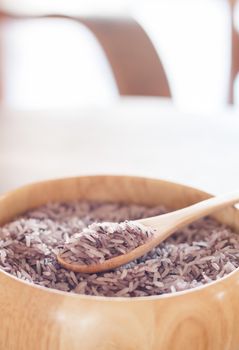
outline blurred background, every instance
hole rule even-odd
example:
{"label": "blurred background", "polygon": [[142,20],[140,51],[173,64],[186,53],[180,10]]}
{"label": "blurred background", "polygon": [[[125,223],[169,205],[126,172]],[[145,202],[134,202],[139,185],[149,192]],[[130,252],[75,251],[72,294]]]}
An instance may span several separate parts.
{"label": "blurred background", "polygon": [[[239,6],[236,0],[190,0],[86,1],[60,0],[56,2],[45,0],[38,2],[31,0],[0,0],[0,164],[2,191],[24,183],[42,178],[98,172],[120,172],[165,177],[217,191],[229,184],[234,187],[239,172],[236,152],[239,148],[237,109],[239,98],[239,33]],[[141,134],[146,146],[137,146],[138,138],[128,132]],[[122,133],[128,130],[125,140],[125,152],[122,156]],[[199,170],[194,174],[188,164],[194,161]],[[205,177],[205,166],[210,176]],[[98,140],[100,132],[103,136]]]}
{"label": "blurred background", "polygon": [[[143,28],[150,37],[164,65],[175,103],[181,108],[193,110],[201,108],[207,110],[222,108],[227,101],[230,81],[232,38],[232,17],[237,15],[237,6],[232,14],[233,0],[208,0],[192,1],[188,0],[128,1],[85,1],[63,0],[55,2],[45,0],[38,2],[31,0],[1,0],[2,19],[1,30],[1,42],[3,82],[2,83],[3,103],[19,108],[77,107],[91,103],[105,103],[117,97],[117,89],[105,56],[99,44],[90,30],[77,20],[93,16],[102,17],[121,17],[132,16]],[[65,15],[72,18],[44,18],[45,15]],[[235,96],[237,101],[239,89],[235,87]]]}

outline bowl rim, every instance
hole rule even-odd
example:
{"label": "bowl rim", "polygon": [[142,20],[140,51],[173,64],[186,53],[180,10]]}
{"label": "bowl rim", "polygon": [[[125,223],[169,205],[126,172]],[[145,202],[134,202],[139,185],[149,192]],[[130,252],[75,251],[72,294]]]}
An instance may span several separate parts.
{"label": "bowl rim", "polygon": [[[6,278],[11,280],[15,283],[22,284],[26,287],[31,288],[45,294],[62,296],[79,300],[79,299],[90,301],[113,302],[141,302],[154,301],[180,297],[192,293],[196,294],[215,285],[225,284],[223,283],[237,274],[239,275],[239,266],[235,270],[225,276],[206,284],[181,291],[174,292],[157,295],[134,297],[113,297],[89,295],[73,293],[59,290],[42,286],[22,280],[19,278],[5,271],[0,268],[0,273]],[[127,175],[117,175],[102,174],[98,175],[85,175],[62,177],[32,182],[16,188],[0,195],[0,202],[9,196],[14,195],[16,191],[23,190],[35,185],[44,184],[49,182],[53,183],[58,181],[71,180],[83,178],[103,178],[107,177],[122,178],[126,178],[158,181],[164,183],[181,186],[187,189],[191,189],[206,195],[213,196],[213,195],[200,189],[181,183],[147,176]],[[239,209],[232,207],[232,210],[239,215]]]}

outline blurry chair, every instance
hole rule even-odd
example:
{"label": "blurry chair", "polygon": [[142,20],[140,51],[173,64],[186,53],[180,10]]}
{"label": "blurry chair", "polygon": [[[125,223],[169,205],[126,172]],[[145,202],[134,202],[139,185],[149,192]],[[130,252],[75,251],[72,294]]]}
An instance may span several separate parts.
{"label": "blurry chair", "polygon": [[234,16],[235,10],[236,5],[238,5],[238,1],[236,0],[229,0],[230,10],[231,30],[231,63],[230,72],[229,101],[231,104],[235,102],[234,90],[234,86],[235,80],[239,72],[239,34],[235,24]]}
{"label": "blurry chair", "polygon": [[119,91],[121,95],[134,95],[159,96],[170,97],[170,92],[169,85],[161,62],[158,55],[149,38],[140,25],[131,18],[127,19],[87,18],[81,18],[79,21],[92,31],[100,43],[111,65]]}
{"label": "blurry chair", "polygon": [[163,97],[170,97],[171,95],[167,78],[164,69],[157,53],[152,43],[147,35],[140,25],[133,18],[88,18],[63,16],[59,15],[29,16],[25,17],[12,15],[0,14],[0,19],[4,17],[4,19],[11,18],[18,19],[31,18],[61,18],[76,21],[87,27],[94,35],[102,47],[111,66],[120,95],[162,96]]}

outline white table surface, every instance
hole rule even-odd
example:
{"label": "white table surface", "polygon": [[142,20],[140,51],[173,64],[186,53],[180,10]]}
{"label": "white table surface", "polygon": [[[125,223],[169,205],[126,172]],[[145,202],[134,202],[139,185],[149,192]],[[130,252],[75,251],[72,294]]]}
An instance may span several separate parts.
{"label": "white table surface", "polygon": [[154,98],[126,98],[107,107],[94,107],[73,111],[34,111],[22,112],[5,109],[0,109],[0,193],[4,192],[23,184],[44,179],[85,174],[128,174],[161,178],[187,184],[215,193],[234,190],[239,188],[239,111],[231,109],[209,115],[186,114],[177,111],[171,102],[166,100]]}

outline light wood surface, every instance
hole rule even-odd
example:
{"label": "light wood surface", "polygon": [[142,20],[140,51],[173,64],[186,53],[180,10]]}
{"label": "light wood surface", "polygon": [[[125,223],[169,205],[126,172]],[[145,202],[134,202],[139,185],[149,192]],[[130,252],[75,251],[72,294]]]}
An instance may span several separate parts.
{"label": "light wood surface", "polygon": [[198,219],[203,217],[228,206],[239,202],[239,193],[234,193],[211,198],[181,209],[165,214],[133,221],[134,222],[147,227],[153,231],[153,236],[143,244],[124,254],[119,255],[100,263],[90,264],[84,264],[70,263],[66,262],[60,254],[57,257],[58,262],[65,268],[74,272],[89,273],[94,273],[111,270],[126,264],[141,257],[150,251],[166,239],[176,231]]}
{"label": "light wood surface", "polygon": [[75,110],[47,111],[17,111],[6,109],[0,109],[0,193],[7,191],[30,182],[59,177],[90,174],[119,173],[158,177],[194,186],[215,194],[232,192],[238,189],[239,169],[239,144],[238,140],[239,130],[239,111],[229,108],[222,112],[212,114],[186,113],[178,111],[168,99],[150,98],[125,98],[108,106],[95,106]]}
{"label": "light wood surface", "polygon": [[[83,296],[54,291],[28,284],[0,271],[0,312],[1,316],[0,349],[13,350],[76,350],[80,349],[89,350],[101,349],[106,350],[226,350],[237,350],[239,342],[238,326],[239,322],[239,273],[238,269],[228,276],[207,286],[184,292],[163,296],[139,298],[110,298]],[[69,200],[78,198],[96,200],[111,200],[150,205],[163,204],[174,209],[178,209],[210,197],[210,195],[194,189],[176,184],[152,179],[129,177],[96,176],[62,179],[29,185],[8,194],[0,198],[0,223],[2,224],[26,210],[43,204],[50,200]],[[213,216],[239,230],[239,211],[230,207]]]}

